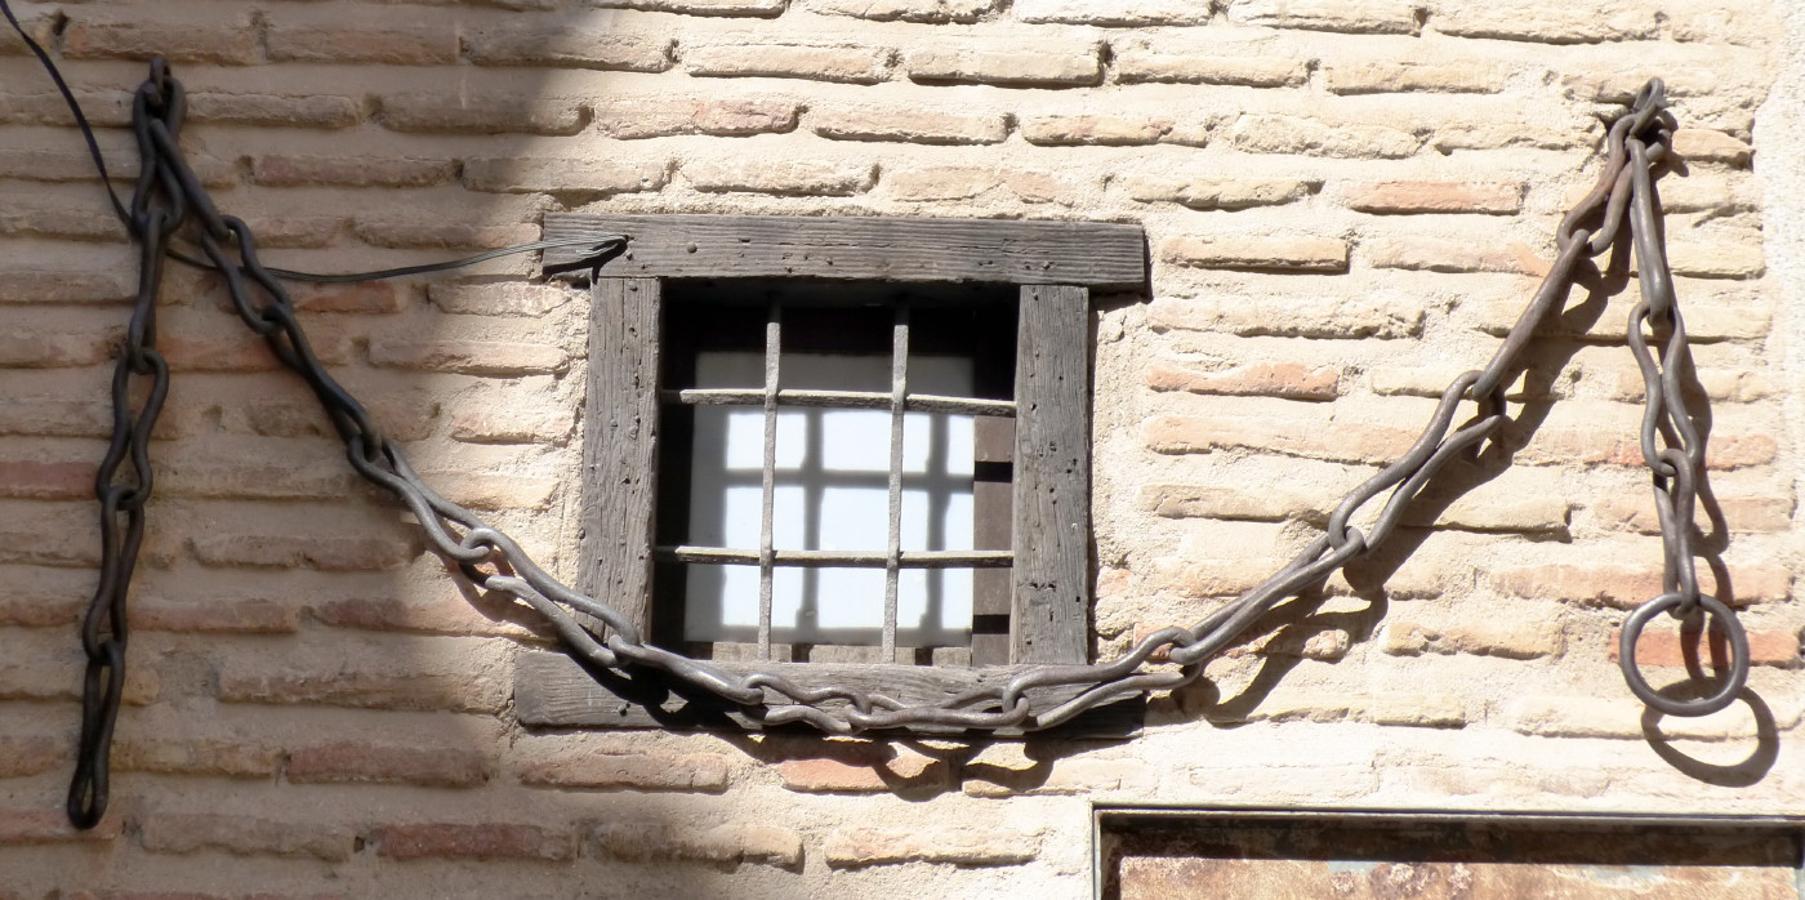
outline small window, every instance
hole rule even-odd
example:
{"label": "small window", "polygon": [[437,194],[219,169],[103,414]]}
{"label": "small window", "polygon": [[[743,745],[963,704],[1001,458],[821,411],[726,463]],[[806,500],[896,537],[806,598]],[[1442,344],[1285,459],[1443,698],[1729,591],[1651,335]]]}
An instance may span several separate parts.
{"label": "small window", "polygon": [[[908,703],[933,702],[1006,679],[1025,665],[1087,662],[1090,650],[1090,290],[1143,290],[1146,242],[1138,226],[1087,223],[861,218],[571,214],[546,217],[547,240],[627,235],[626,250],[599,262],[574,249],[547,251],[546,272],[578,272],[591,280],[592,307],[585,431],[580,588],[614,607],[652,643],[732,670],[778,670],[795,679],[858,685]],[[553,654],[525,654],[517,684],[517,715],[525,725],[758,726],[758,718],[709,698],[677,697],[615,683]]]}
{"label": "small window", "polygon": [[663,307],[657,562],[653,582],[654,636],[662,643],[704,658],[960,665],[1007,663],[1016,291],[1005,286],[964,287],[711,280],[667,282]]}

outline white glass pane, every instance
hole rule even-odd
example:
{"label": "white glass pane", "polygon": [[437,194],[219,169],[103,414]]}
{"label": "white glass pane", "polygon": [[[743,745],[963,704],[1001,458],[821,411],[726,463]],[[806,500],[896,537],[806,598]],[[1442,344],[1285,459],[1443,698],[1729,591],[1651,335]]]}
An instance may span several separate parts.
{"label": "white glass pane", "polygon": [[[772,537],[776,549],[884,552],[888,545],[888,481],[890,418],[888,411],[787,408],[779,410]],[[763,411],[756,407],[697,407],[691,483],[689,543],[753,550],[759,546],[762,505]],[[902,543],[905,550],[966,550],[972,547],[973,418],[916,412],[905,415]],[[781,643],[876,644],[882,639],[884,570],[777,568],[773,581],[773,639]],[[684,637],[690,640],[751,640],[757,635],[758,571],[755,566],[689,566]],[[899,577],[899,644],[911,646],[965,643],[971,616],[971,571],[904,570]],[[783,388],[889,391],[889,357],[785,353],[780,380]],[[972,394],[972,361],[953,357],[912,356],[910,391],[961,396]],[[698,353],[698,383],[710,386],[754,387],[762,382],[762,353]]]}

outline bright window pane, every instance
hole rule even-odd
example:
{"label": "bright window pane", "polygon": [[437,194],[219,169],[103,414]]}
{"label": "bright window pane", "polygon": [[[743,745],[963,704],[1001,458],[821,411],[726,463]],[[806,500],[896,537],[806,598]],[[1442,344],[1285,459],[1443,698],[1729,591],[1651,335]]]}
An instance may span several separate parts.
{"label": "bright window pane", "polygon": [[[887,411],[785,408],[778,415],[772,542],[779,549],[884,552],[888,544],[888,482],[890,415]],[[689,543],[750,549],[759,547],[764,424],[762,409],[746,407],[698,407],[695,411],[694,456],[691,469]],[[905,415],[902,543],[904,550],[966,550],[972,547],[973,428],[971,416],[911,413]],[[885,576],[881,569],[802,569],[779,567],[773,581],[773,640],[788,643],[876,644],[881,640]],[[908,646],[963,644],[968,638],[971,614],[970,570],[904,570],[899,577],[898,644]],[[745,641],[757,636],[758,574],[756,566],[689,566],[684,637],[696,641]],[[784,354],[781,381],[783,388],[889,391],[890,359],[883,355]],[[916,355],[909,360],[911,392],[969,396],[974,384],[970,359]],[[697,385],[747,387],[762,385],[763,354],[744,352],[702,352],[697,356]]]}

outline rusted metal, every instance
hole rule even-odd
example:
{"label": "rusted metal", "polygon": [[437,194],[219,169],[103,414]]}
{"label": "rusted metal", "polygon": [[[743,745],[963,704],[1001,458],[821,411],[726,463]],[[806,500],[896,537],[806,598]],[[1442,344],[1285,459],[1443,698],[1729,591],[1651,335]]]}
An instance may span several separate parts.
{"label": "rusted metal", "polygon": [[[99,484],[107,540],[102,583],[83,634],[89,660],[81,761],[71,795],[70,818],[84,827],[97,822],[106,800],[106,747],[122,681],[125,593],[142,530],[150,473],[145,447],[167,373],[154,351],[155,295],[166,236],[187,217],[199,223],[196,236],[209,265],[221,275],[236,313],[313,390],[344,442],[350,463],[362,476],[393,493],[419,521],[432,547],[482,590],[514,598],[539,612],[574,656],[596,667],[650,670],[740,705],[770,726],[799,721],[833,734],[907,728],[1033,731],[1058,725],[1088,710],[1148,691],[1173,689],[1199,678],[1204,662],[1239,639],[1265,612],[1386,542],[1407,506],[1440,468],[1492,437],[1506,421],[1502,392],[1536,326],[1556,308],[1587,257],[1618,246],[1627,228],[1642,264],[1643,301],[1632,315],[1630,341],[1650,390],[1642,446],[1654,479],[1667,556],[1666,591],[1625,625],[1625,648],[1652,613],[1670,608],[1683,616],[1708,610],[1735,633],[1733,611],[1698,593],[1690,546],[1691,511],[1704,451],[1680,395],[1676,369],[1685,362],[1686,337],[1660,251],[1655,178],[1666,170],[1673,125],[1659,81],[1652,81],[1608,134],[1609,159],[1594,191],[1559,225],[1559,256],[1532,303],[1486,368],[1463,374],[1449,386],[1419,440],[1400,459],[1355,489],[1333,510],[1324,533],[1266,581],[1192,626],[1157,630],[1116,660],[1090,665],[1042,665],[932,703],[908,704],[874,688],[816,681],[794,668],[741,671],[648,644],[632,621],[606,602],[571,589],[544,571],[513,539],[434,491],[417,476],[399,445],[384,437],[365,408],[318,362],[279,274],[259,262],[255,238],[243,221],[218,212],[180,153],[181,88],[159,60],[137,95],[134,119],[144,164],[132,206],[133,235],[143,245],[142,286],[116,381],[116,429]],[[1647,689],[1634,672],[1633,651],[1622,655],[1633,690],[1653,707],[1675,715],[1701,715],[1735,699],[1748,670],[1747,641],[1732,641],[1731,671],[1716,695],[1699,701],[1677,702]],[[765,522],[756,561],[763,575],[759,645],[769,647],[769,572],[778,559],[770,538],[771,427],[767,427]],[[782,327],[775,310],[767,324],[766,382],[760,399],[770,425],[779,400],[777,362]],[[131,413],[125,384],[140,374],[153,378],[152,400]],[[1363,531],[1350,523],[1383,493],[1385,501]],[[111,483],[122,459],[133,461],[136,484]],[[1663,353],[1657,364],[1640,329],[1652,325]],[[893,546],[878,564],[899,568],[910,557]],[[1459,409],[1471,401],[1478,412],[1457,426]]]}

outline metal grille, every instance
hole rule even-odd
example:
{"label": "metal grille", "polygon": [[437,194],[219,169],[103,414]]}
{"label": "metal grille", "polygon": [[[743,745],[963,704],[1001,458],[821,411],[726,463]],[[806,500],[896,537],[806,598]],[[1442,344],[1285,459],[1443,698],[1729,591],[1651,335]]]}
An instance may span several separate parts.
{"label": "metal grille", "polygon": [[[761,389],[701,388],[661,391],[664,404],[687,406],[759,406],[763,409],[762,496],[759,546],[755,549],[691,545],[659,545],[655,551],[659,561],[715,565],[755,565],[759,567],[758,658],[773,659],[772,629],[775,573],[779,567],[833,567],[884,568],[885,575],[879,655],[885,661],[896,659],[900,572],[905,569],[1008,568],[1015,558],[1010,550],[903,550],[902,545],[905,414],[912,411],[1013,418],[1017,409],[1014,401],[909,393],[910,307],[905,301],[892,304],[890,384],[889,392],[783,389],[783,305],[774,301],[765,310],[763,384]],[[774,545],[777,476],[778,411],[787,407],[872,410],[883,409],[890,413],[887,483],[887,540],[884,550],[862,551],[776,549]]]}

